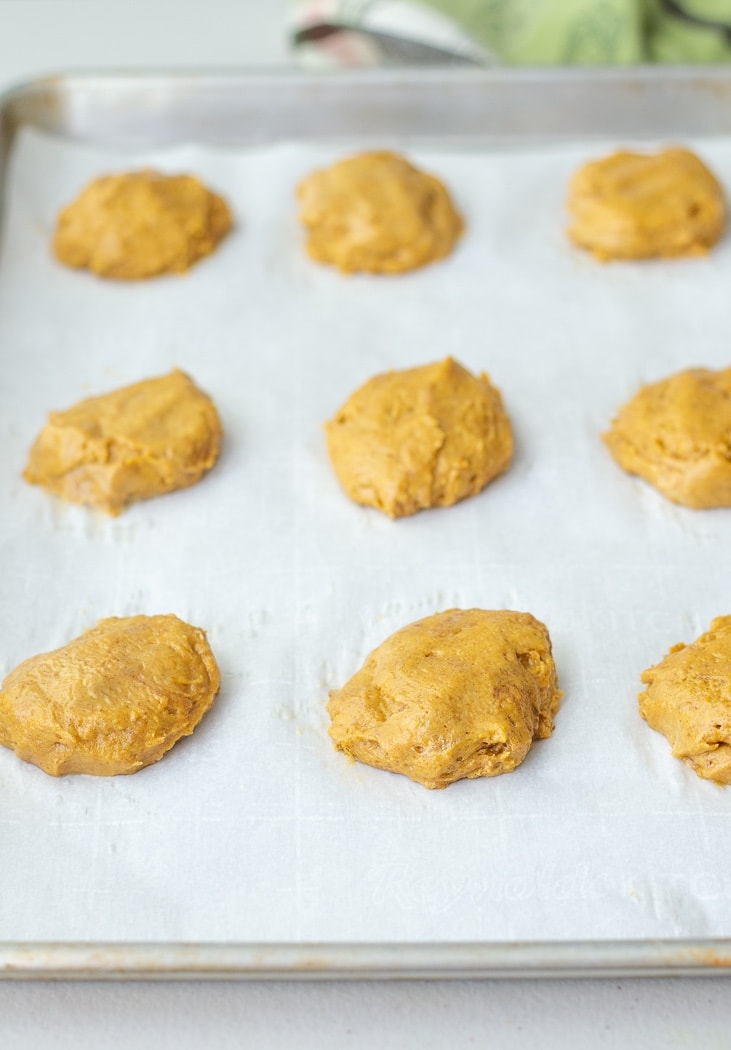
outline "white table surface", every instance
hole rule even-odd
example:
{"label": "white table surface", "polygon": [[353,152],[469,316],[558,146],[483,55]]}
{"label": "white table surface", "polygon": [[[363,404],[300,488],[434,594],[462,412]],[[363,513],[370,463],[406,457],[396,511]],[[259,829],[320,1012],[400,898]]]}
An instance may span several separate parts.
{"label": "white table surface", "polygon": [[[727,1048],[731,1026],[731,984],[725,978],[553,981],[281,983],[0,983],[0,1045],[3,1050],[68,1050],[155,1046],[156,1050],[243,1047],[301,1048],[418,1047],[425,1049],[455,1045],[517,1050],[574,1046],[597,1048]],[[0,0],[0,89],[40,74],[73,69],[278,66],[289,61],[283,32],[287,0]]]}

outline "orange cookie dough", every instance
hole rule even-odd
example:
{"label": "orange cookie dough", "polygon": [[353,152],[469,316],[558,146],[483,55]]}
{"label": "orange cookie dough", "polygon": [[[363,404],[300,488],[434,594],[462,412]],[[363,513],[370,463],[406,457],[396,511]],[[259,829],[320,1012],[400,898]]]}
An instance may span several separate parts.
{"label": "orange cookie dough", "polygon": [[393,518],[409,515],[422,509],[449,505],[477,493],[509,466],[513,450],[512,430],[499,393],[484,373],[476,377],[449,357],[440,362],[402,371],[393,371],[376,375],[354,392],[324,428],[330,462],[345,493],[358,504],[373,506]]}
{"label": "orange cookie dough", "polygon": [[196,178],[186,175],[171,176],[145,170],[101,177],[91,182],[78,197],[59,214],[52,246],[55,257],[69,267],[87,269],[101,277],[120,279],[140,279],[168,273],[182,273],[213,251],[232,226],[231,214],[224,200],[207,189]]}
{"label": "orange cookie dough", "polygon": [[193,485],[217,461],[222,431],[214,404],[183,371],[175,370],[167,375],[140,382],[103,395],[84,400],[63,412],[52,412],[30,451],[24,478],[71,502],[95,506],[115,516],[130,503]]}
{"label": "orange cookie dough", "polygon": [[13,750],[19,757],[55,777],[76,772],[104,776],[132,773],[160,759],[180,738],[191,733],[211,705],[220,685],[219,671],[203,630],[186,624],[173,615],[107,618],[62,648],[26,660],[7,676],[0,689],[0,744]]}
{"label": "orange cookie dough", "polygon": [[679,644],[673,646],[661,662],[643,672],[640,678],[647,688],[639,697],[640,713],[650,726],[668,738],[674,756],[683,760],[698,776],[723,784],[731,784],[731,616],[721,616],[712,621],[708,632],[689,645]]}
{"label": "orange cookie dough", "polygon": [[379,274],[396,274],[423,266],[449,255],[463,230],[463,223],[444,186],[438,179],[417,169],[396,153],[381,151],[365,153],[342,160],[327,169],[316,171],[301,181],[297,188],[301,221],[307,230],[306,251],[313,260],[335,266],[344,273],[363,272]]}
{"label": "orange cookie dough", "polygon": [[701,255],[718,241],[724,231],[726,208],[724,194],[719,182],[697,156],[685,149],[671,148],[655,154],[641,154],[623,151],[584,165],[574,175],[569,186],[568,207],[572,220],[568,230],[571,240],[601,260]]}
{"label": "orange cookie dough", "polygon": [[603,439],[615,459],[623,469],[648,481],[673,502],[697,509],[731,506],[731,368],[721,370],[693,369],[681,372],[643,388],[620,410]]}
{"label": "orange cookie dough", "polygon": [[534,740],[550,737],[560,698],[548,629],[529,613],[452,609],[417,621],[396,632],[370,654],[361,669],[341,688],[331,692],[327,707],[331,720],[329,733],[337,749],[366,764],[404,775],[430,789],[442,788],[459,779],[492,776],[513,771],[525,758]]}

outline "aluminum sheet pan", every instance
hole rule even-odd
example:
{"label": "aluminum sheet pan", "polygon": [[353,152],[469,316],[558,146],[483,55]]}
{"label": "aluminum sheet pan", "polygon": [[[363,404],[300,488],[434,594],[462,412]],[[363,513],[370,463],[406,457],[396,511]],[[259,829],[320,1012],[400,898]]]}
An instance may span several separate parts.
{"label": "aluminum sheet pan", "polygon": [[[173,780],[166,784],[166,763],[129,787],[127,799],[121,787],[116,796],[71,785],[56,793],[46,822],[36,816],[44,810],[39,794],[48,791],[48,783],[29,779],[28,803],[39,822],[34,842],[24,827],[6,825],[4,861],[16,882],[22,874],[23,854],[17,843],[25,845],[25,863],[35,865],[29,886],[46,885],[55,895],[52,905],[64,908],[64,886],[86,895],[90,914],[101,918],[98,944],[81,923],[68,923],[73,932],[64,938],[64,913],[51,922],[47,902],[17,899],[16,922],[4,924],[14,932],[0,947],[0,971],[3,975],[130,976],[150,975],[259,976],[504,975],[697,972],[725,971],[729,958],[729,942],[711,934],[729,932],[724,923],[712,918],[723,912],[727,889],[720,863],[729,808],[718,791],[712,803],[693,801],[702,820],[692,845],[701,851],[702,864],[669,866],[663,859],[664,882],[645,879],[652,867],[652,857],[643,857],[643,825],[627,826],[627,839],[640,866],[638,886],[631,887],[650,919],[637,925],[644,935],[636,942],[612,940],[612,889],[597,884],[597,871],[581,859],[593,846],[591,827],[603,837],[616,832],[611,793],[619,781],[607,777],[608,797],[587,795],[585,804],[575,805],[567,792],[556,791],[562,801],[557,819],[574,820],[577,833],[560,841],[565,861],[574,866],[570,877],[546,852],[535,872],[522,880],[511,873],[486,872],[483,882],[477,876],[488,842],[475,849],[476,868],[449,876],[442,857],[421,883],[414,875],[413,859],[428,863],[439,847],[439,819],[461,819],[454,808],[462,797],[478,834],[497,832],[496,849],[505,851],[511,832],[509,796],[528,791],[526,775],[493,782],[489,797],[499,804],[495,821],[475,810],[474,786],[424,798],[420,790],[407,785],[392,798],[379,773],[341,768],[342,759],[320,748],[320,735],[313,732],[312,712],[298,724],[299,709],[287,706],[288,676],[274,690],[281,713],[295,712],[290,726],[281,718],[273,731],[296,758],[297,797],[288,789],[286,764],[268,804],[258,813],[243,813],[254,828],[249,863],[266,862],[274,842],[267,827],[285,828],[293,824],[286,809],[290,803],[314,825],[320,817],[333,829],[345,848],[354,848],[361,859],[364,886],[352,881],[338,887],[332,865],[317,876],[316,858],[306,853],[313,843],[297,829],[283,850],[283,873],[272,881],[271,894],[250,899],[260,913],[244,924],[234,911],[231,917],[232,938],[219,925],[211,924],[217,943],[210,945],[205,923],[181,910],[186,904],[185,886],[176,886],[171,903],[165,896],[165,882],[160,880],[160,898],[148,897],[150,943],[140,944],[139,927],[133,927],[133,941],[124,944],[124,928],[124,917],[111,914],[124,898],[103,900],[113,882],[113,863],[89,845],[88,837],[116,819],[121,824],[120,841],[143,843],[134,828],[151,826],[161,813],[151,801],[145,825],[144,802],[135,797],[136,808],[127,805],[141,783],[156,784],[161,795],[177,790]],[[232,147],[287,141],[395,144],[425,151],[431,160],[433,148],[512,149],[542,144],[548,152],[560,139],[586,143],[590,140],[677,138],[708,141],[708,136],[731,134],[730,77],[727,71],[638,71],[628,74],[542,74],[519,72],[420,72],[416,74],[315,78],[297,76],[209,77],[104,77],[56,78],[13,91],[3,102],[1,157],[5,155],[17,131],[28,126],[57,135],[60,141],[105,145],[118,157],[120,149],[151,150],[182,143]],[[526,582],[535,566],[521,556],[515,563],[515,586],[494,582],[495,604],[510,604],[543,614],[552,630],[556,623],[568,713],[554,740],[548,741],[528,768],[550,792],[549,748],[566,749],[570,741],[570,695],[586,690],[587,678],[570,652],[569,637],[586,629],[583,642],[590,652],[599,632],[626,641],[633,671],[632,681],[618,662],[617,686],[626,693],[637,672],[677,639],[672,630],[689,636],[709,610],[720,613],[719,596],[728,593],[725,563],[719,564],[714,586],[701,603],[674,610],[668,597],[679,588],[688,590],[698,575],[707,575],[711,565],[705,549],[721,549],[724,521],[687,517],[642,494],[639,512],[631,506],[632,497],[622,509],[624,521],[640,531],[640,538],[626,558],[609,559],[602,579],[566,583],[567,554],[562,565],[553,558],[538,589],[543,608],[531,607]],[[317,602],[307,603],[307,583],[319,588],[333,570],[342,578],[317,595],[319,603],[331,601],[336,614],[337,631],[318,620],[313,636],[319,645],[328,645],[328,632],[335,640],[334,669],[322,663],[317,687],[317,659],[300,659],[300,678],[294,681],[294,694],[308,694],[296,702],[307,707],[318,687],[320,694],[378,639],[440,599],[446,604],[482,590],[492,565],[474,560],[481,532],[474,505],[452,512],[452,523],[463,522],[462,538],[473,553],[465,558],[458,552],[446,553],[443,565],[452,572],[451,585],[439,589],[430,584],[410,602],[388,604],[364,609],[370,628],[353,627],[346,642],[340,626],[349,619],[348,574],[358,568],[322,545],[314,530],[302,534],[301,546],[306,552],[311,575],[297,576],[293,607],[274,630],[251,610],[242,632],[242,647],[249,653],[257,632],[270,638],[266,655],[270,665],[287,641],[287,631],[297,632],[300,654],[303,635],[315,627]],[[114,594],[120,596],[127,571],[131,584],[140,584],[140,567],[130,552],[136,543],[146,543],[148,559],[156,551],[148,511],[108,528],[88,523],[82,512],[39,512],[43,523],[58,532],[48,543],[48,553],[28,567],[27,580],[16,571],[10,591],[22,595],[36,612],[34,627],[40,634],[48,627],[40,586],[53,572],[54,559],[70,539],[70,551],[78,553],[86,542],[101,556],[115,540],[128,544],[126,553],[114,563]],[[368,511],[356,511],[360,524],[353,533],[364,546],[375,541],[374,567],[387,568],[396,591],[401,593],[414,571],[410,542],[419,544],[430,528],[429,518],[394,533],[392,524],[375,521]],[[340,909],[351,899],[359,911],[365,901],[387,913],[382,895],[396,894],[389,907],[402,910],[402,921],[393,923],[393,943],[383,943],[383,923],[369,922],[368,910],[342,923],[352,943],[342,944],[334,934],[325,944],[317,935],[317,925],[299,918],[294,926],[288,918],[320,892],[330,895]],[[567,914],[576,893],[576,914],[586,916],[588,926],[564,920],[567,936],[560,938],[561,919],[550,915],[539,929],[534,922],[528,934],[518,918],[522,897],[537,897],[537,885],[546,873],[550,879],[545,904]],[[309,438],[294,468],[302,473],[300,512],[306,525],[316,508],[306,487],[327,484],[319,452]],[[389,850],[397,850],[401,838],[414,851],[389,878],[367,885],[379,866],[369,867],[369,835],[387,836]],[[206,761],[216,760],[215,729],[208,720],[176,762],[189,776],[201,774]],[[206,847],[206,823],[226,822],[225,802],[211,792],[200,802],[193,833],[187,824],[186,848]],[[639,581],[631,613],[621,607],[604,609],[585,625],[587,611],[603,599],[612,575],[622,576],[622,587]],[[316,811],[318,794],[331,778],[360,785],[359,797],[339,807],[328,800],[326,812]],[[230,682],[235,664],[224,630],[213,625],[214,650],[219,641],[226,655],[230,689],[221,696],[222,716],[233,730],[244,728],[232,708]],[[662,741],[647,742],[647,732],[641,727],[640,754],[630,755],[627,765],[642,756],[654,776],[670,762]],[[656,811],[670,829],[672,806],[688,808],[686,774],[672,763],[668,812]],[[497,908],[515,912],[513,941],[488,939],[486,917]],[[672,289],[684,304],[687,298],[691,310],[696,287],[706,276],[714,289],[721,277],[714,269],[695,270],[685,293],[676,269]],[[711,363],[723,359],[723,304],[716,300],[710,317]],[[327,412],[326,397],[308,390],[287,424],[297,433],[305,403],[317,419]],[[637,558],[645,540],[643,514],[660,529],[661,550],[650,555],[651,564],[643,568]],[[650,578],[663,598],[663,608],[649,619],[640,597],[640,584]],[[87,571],[88,613],[102,614],[128,610],[110,609],[97,612],[99,572]],[[34,383],[46,399],[59,379],[59,366],[42,376],[33,366]],[[329,362],[344,395],[357,372],[333,358]],[[518,409],[519,435],[528,444],[540,437],[540,428]],[[290,395],[306,373],[294,366],[290,376],[284,370],[277,393]],[[534,406],[540,404],[540,385],[548,377],[538,359],[527,385],[534,384]],[[540,816],[540,804],[532,809],[526,794],[519,823],[525,829]],[[672,354],[649,353],[647,366],[659,370],[663,360],[683,361],[677,345]],[[76,623],[80,613],[69,605],[55,627],[60,632]],[[7,783],[16,791],[24,774],[15,772],[13,756],[6,756]],[[337,507],[337,526],[345,529],[355,522],[350,507]],[[577,556],[571,563],[574,576],[598,567]],[[706,316],[689,321],[686,334],[693,338],[703,331]],[[573,613],[557,624],[563,589],[564,604],[578,600]],[[260,713],[252,724],[255,732],[269,733],[273,725]],[[616,382],[610,359],[597,370],[605,383]],[[385,348],[368,362],[388,366],[396,363]],[[97,321],[90,311],[84,311],[82,328],[89,337]],[[236,928],[253,929],[252,943],[236,943]],[[315,770],[315,790],[301,792],[301,778]],[[373,796],[380,819],[368,828],[369,795]],[[78,867],[85,857],[100,865],[80,878]],[[576,929],[596,929],[599,940],[578,940]],[[484,359],[474,349],[466,352],[466,362],[478,367]],[[28,361],[33,361],[33,321],[28,319]],[[530,475],[529,461],[518,459],[516,477]],[[175,858],[170,852],[160,871],[170,878]],[[160,593],[185,595],[185,579],[178,590],[160,584]],[[50,867],[46,883],[36,873],[45,856]],[[408,314],[400,315],[397,333],[408,336]],[[138,307],[147,318],[154,325],[154,314],[138,295]],[[422,916],[425,934],[419,943],[410,943]],[[161,827],[160,844],[174,845],[174,836]],[[65,840],[79,854],[61,855],[60,847]],[[302,881],[297,864],[309,865],[309,881]],[[197,856],[189,868],[199,874],[206,867]],[[17,422],[8,449],[21,444]],[[577,305],[575,336],[580,343],[581,311]],[[269,412],[267,397],[258,408],[260,422]],[[291,522],[283,522],[283,531],[296,544]],[[211,364],[209,381],[221,385],[221,377]],[[472,905],[477,936],[467,932]],[[240,908],[247,899],[242,891],[231,902]],[[293,928],[302,944],[285,943]],[[86,797],[92,811],[74,812]],[[269,943],[258,943],[268,926],[272,931]],[[636,272],[629,271],[625,293],[636,280]],[[18,934],[24,928],[34,931],[20,944]],[[543,527],[563,527],[555,515]],[[330,276],[313,278],[335,289]],[[238,789],[247,784],[245,771],[236,780]],[[261,478],[255,495],[267,498]],[[270,686],[276,680],[271,665],[266,669]],[[88,300],[77,282],[78,303]],[[292,730],[306,737],[294,746]],[[54,864],[61,875],[61,888],[54,881]],[[394,542],[393,560],[383,545]],[[78,370],[83,354],[70,358]],[[172,504],[161,515],[169,524]],[[406,349],[402,363],[415,363]],[[330,309],[337,310],[337,301],[326,297]],[[61,347],[69,337],[68,332],[58,335]],[[580,536],[569,523],[568,538]],[[393,821],[383,814],[393,804]],[[28,186],[28,200],[33,201],[34,185]],[[213,269],[208,269],[209,302]],[[403,800],[413,810],[410,817],[403,809]],[[70,389],[80,377],[69,374]],[[277,831],[277,849],[286,840]],[[215,584],[225,586],[220,569]],[[7,615],[19,605],[8,601]],[[594,423],[587,420],[582,424],[587,433]],[[711,827],[718,831],[711,848]],[[578,520],[573,506],[568,521]],[[569,378],[568,394],[577,393]],[[413,282],[408,297],[416,301]],[[687,835],[680,842],[685,849],[690,841]],[[628,721],[628,709],[623,708],[621,718]],[[689,928],[699,936],[682,936]],[[440,816],[432,821],[427,809]],[[449,345],[456,352],[459,338]],[[380,619],[381,627],[373,626],[374,617]],[[623,722],[622,732],[633,733]],[[711,900],[706,917],[703,905]],[[204,760],[199,770],[196,755]],[[351,863],[350,878],[357,878]],[[591,924],[592,908],[598,916]],[[385,329],[375,328],[382,339]],[[35,298],[42,302],[43,288]],[[47,929],[55,934],[49,943]],[[194,332],[204,335],[201,324]],[[255,559],[246,566],[255,570]]]}

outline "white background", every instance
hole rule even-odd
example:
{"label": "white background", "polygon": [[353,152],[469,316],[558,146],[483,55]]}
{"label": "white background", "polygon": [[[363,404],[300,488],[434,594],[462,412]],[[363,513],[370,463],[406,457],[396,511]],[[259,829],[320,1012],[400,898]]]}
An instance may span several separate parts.
{"label": "white background", "polygon": [[[600,1047],[655,1046],[660,1047],[727,1046],[731,1001],[725,980],[699,979],[666,981],[502,982],[416,984],[196,985],[0,984],[0,1038],[3,1048],[112,1047],[126,1045],[189,1048],[201,1046],[348,1047],[377,1045],[435,1047],[451,1045],[509,1047],[585,1045]],[[286,5],[282,2],[163,0],[0,0],[0,87],[42,73],[74,68],[217,67],[276,65],[286,61],[283,29]]]}

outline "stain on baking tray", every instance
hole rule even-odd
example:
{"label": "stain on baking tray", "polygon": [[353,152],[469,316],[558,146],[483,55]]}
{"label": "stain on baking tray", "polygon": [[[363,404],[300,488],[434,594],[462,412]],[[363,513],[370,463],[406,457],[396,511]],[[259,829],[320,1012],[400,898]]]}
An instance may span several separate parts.
{"label": "stain on baking tray", "polygon": [[724,954],[712,949],[689,949],[678,954],[678,963],[683,964],[687,961],[690,965],[702,967],[723,968],[731,967],[731,954]]}

